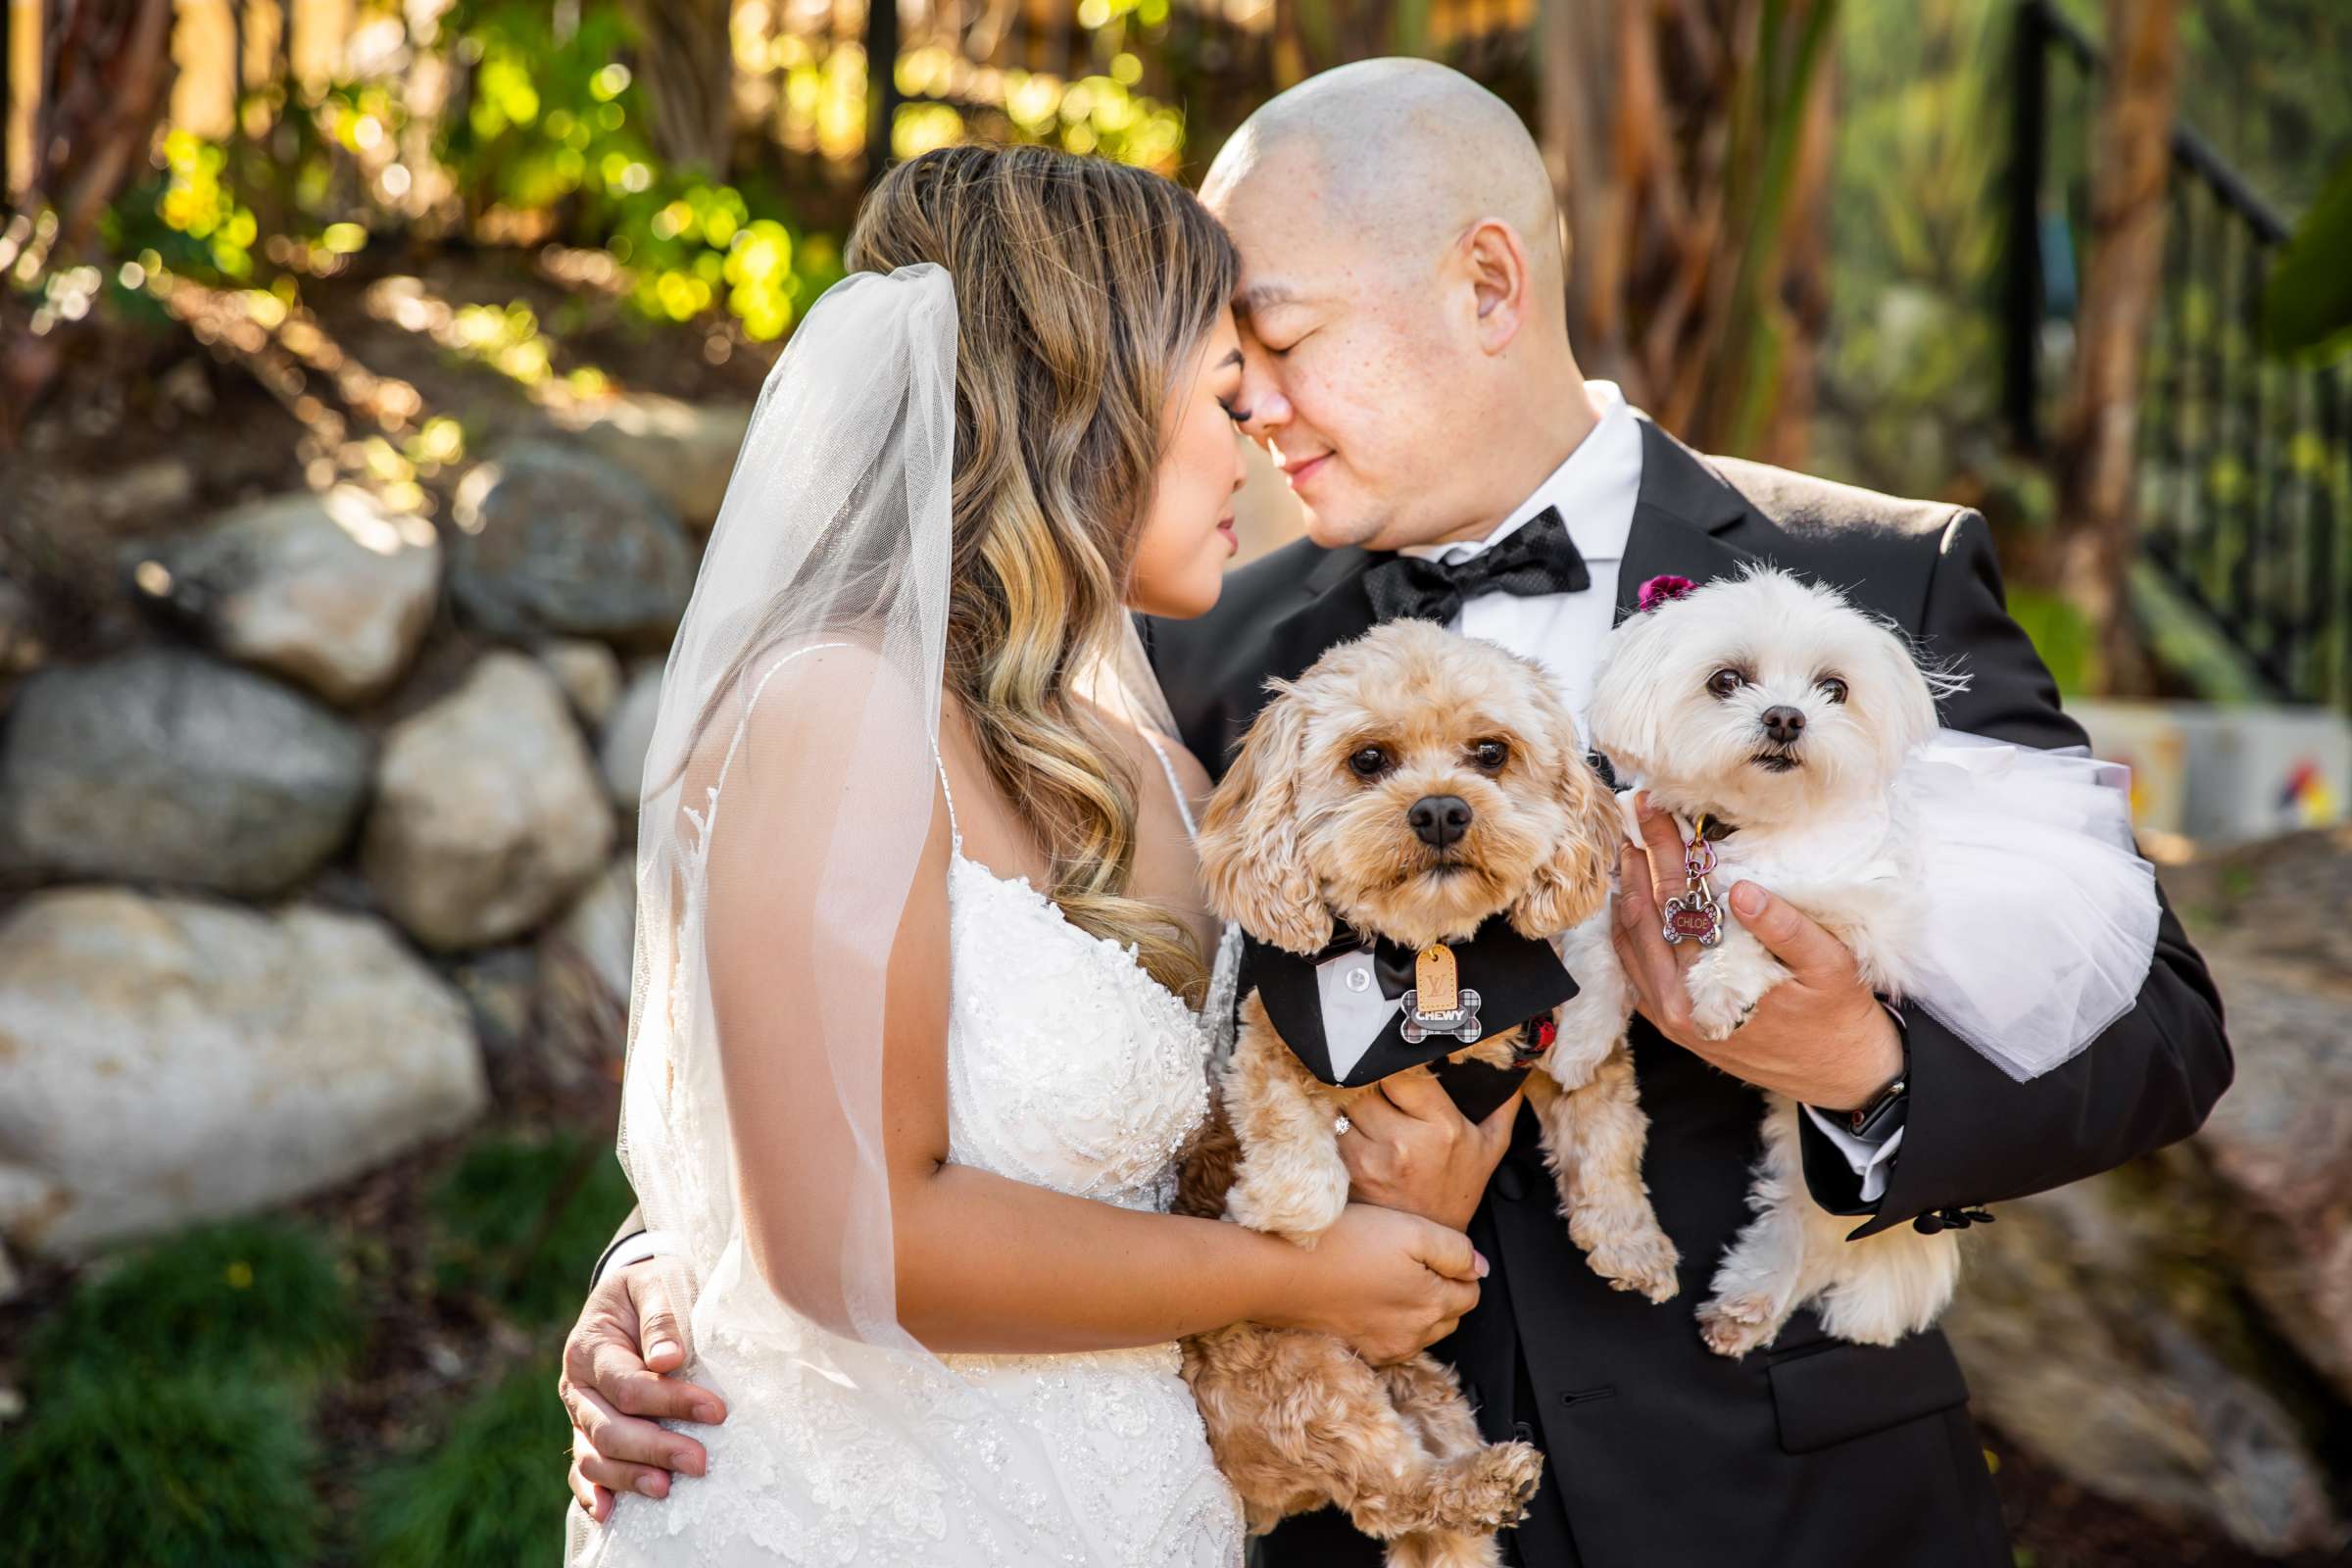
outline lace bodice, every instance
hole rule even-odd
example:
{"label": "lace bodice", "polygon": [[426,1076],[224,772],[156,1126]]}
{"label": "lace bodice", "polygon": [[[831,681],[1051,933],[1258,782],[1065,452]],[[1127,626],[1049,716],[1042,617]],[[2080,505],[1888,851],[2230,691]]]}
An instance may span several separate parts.
{"label": "lace bodice", "polygon": [[[792,1346],[708,1319],[709,1291],[695,1313],[699,1378],[721,1389],[734,1408],[724,1427],[697,1431],[712,1450],[709,1479],[678,1478],[665,1504],[623,1498],[605,1530],[585,1530],[580,1568],[640,1564],[1015,1565],[1037,1560],[992,1537],[991,1512],[1027,1513],[1015,1488],[983,1499],[955,1496],[958,1476],[997,1469],[1002,1428],[974,1411],[973,1395],[1037,1445],[1063,1497],[1082,1500],[1084,1540],[1061,1540],[1056,1562],[1141,1568],[1239,1568],[1244,1533],[1238,1500],[1214,1465],[1174,1344],[1080,1354],[941,1356],[960,1388],[901,1392],[933,1409],[915,1441],[877,1431],[842,1394],[847,1368],[824,1366],[813,1343]],[[1004,879],[962,855],[957,831],[950,870],[950,1157],[952,1162],[1129,1208],[1165,1210],[1173,1196],[1177,1156],[1208,1109],[1208,1065],[1221,1041],[1122,948],[1079,929],[1025,879]],[[1238,968],[1239,935],[1229,930],[1220,947],[1202,1018],[1228,1019]],[[943,1471],[928,1452],[943,1446],[975,1455]],[[1069,1517],[1039,1498],[1041,1517]]]}

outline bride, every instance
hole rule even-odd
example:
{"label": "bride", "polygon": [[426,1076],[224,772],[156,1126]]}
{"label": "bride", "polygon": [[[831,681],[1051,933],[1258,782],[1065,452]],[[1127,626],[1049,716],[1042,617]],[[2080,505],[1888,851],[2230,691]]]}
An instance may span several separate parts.
{"label": "bride", "polygon": [[1475,1299],[1478,1260],[1463,1236],[1407,1214],[1355,1205],[1312,1252],[1236,1226],[1168,1215],[1176,1161],[1207,1109],[1208,1019],[1230,1016],[1234,954],[1204,911],[1189,836],[1204,774],[1172,741],[1127,612],[1198,615],[1217,598],[1240,469],[1234,249],[1213,220],[1177,185],[1136,170],[1035,148],[957,147],[897,167],[867,200],[847,253],[853,274],[812,308],[763,389],[665,674],[640,829],[638,948],[620,1150],[650,1225],[674,1240],[701,1288],[690,1318],[691,1380],[725,1403],[704,1473],[645,1485],[613,1506],[576,1475],[575,1563],[1236,1565],[1244,1528],[1178,1370],[1177,1339],[1242,1319],[1324,1329],[1386,1360],[1442,1337]]}

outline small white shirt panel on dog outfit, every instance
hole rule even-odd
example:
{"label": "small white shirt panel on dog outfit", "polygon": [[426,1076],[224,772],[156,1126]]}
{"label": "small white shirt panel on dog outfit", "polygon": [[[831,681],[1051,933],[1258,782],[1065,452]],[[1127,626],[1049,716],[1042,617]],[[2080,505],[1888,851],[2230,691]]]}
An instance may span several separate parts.
{"label": "small white shirt panel on dog outfit", "polygon": [[1326,1047],[1335,1078],[1344,1079],[1401,1007],[1400,1000],[1385,998],[1379,987],[1371,954],[1358,951],[1319,963],[1316,975]]}

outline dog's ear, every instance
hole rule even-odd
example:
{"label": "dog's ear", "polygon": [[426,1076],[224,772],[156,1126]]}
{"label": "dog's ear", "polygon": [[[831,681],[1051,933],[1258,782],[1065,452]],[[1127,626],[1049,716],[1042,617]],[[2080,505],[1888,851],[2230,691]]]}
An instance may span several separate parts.
{"label": "dog's ear", "polygon": [[1585,759],[1571,719],[1546,691],[1545,710],[1551,719],[1559,759],[1551,783],[1565,821],[1547,856],[1534,868],[1528,888],[1510,908],[1509,916],[1514,929],[1531,938],[1546,938],[1580,925],[1600,907],[1609,890],[1609,876],[1623,836],[1615,797]]}
{"label": "dog's ear", "polygon": [[1298,771],[1304,764],[1307,707],[1294,687],[1277,682],[1275,699],[1261,711],[1204,812],[1199,843],[1204,882],[1211,907],[1262,942],[1301,955],[1313,955],[1331,942],[1334,924],[1298,840]]}

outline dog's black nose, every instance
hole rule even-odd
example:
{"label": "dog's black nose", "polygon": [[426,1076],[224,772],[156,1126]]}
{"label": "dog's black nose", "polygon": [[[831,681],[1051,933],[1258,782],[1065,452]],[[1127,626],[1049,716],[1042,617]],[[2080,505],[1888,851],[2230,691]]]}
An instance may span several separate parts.
{"label": "dog's black nose", "polygon": [[1765,710],[1761,715],[1760,721],[1770,738],[1777,744],[1786,745],[1792,743],[1799,737],[1805,725],[1805,716],[1801,710],[1788,706],[1776,706]]}
{"label": "dog's black nose", "polygon": [[1456,796],[1431,796],[1420,799],[1407,811],[1407,821],[1419,838],[1431,847],[1442,849],[1461,838],[1474,817],[1466,802]]}

